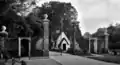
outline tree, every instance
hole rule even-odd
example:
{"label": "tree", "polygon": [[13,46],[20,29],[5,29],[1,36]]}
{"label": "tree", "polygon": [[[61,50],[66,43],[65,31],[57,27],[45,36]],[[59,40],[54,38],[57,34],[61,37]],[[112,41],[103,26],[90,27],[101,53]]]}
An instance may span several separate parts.
{"label": "tree", "polygon": [[84,36],[82,36],[86,39],[90,39],[88,38],[92,35],[88,32],[85,32]]}
{"label": "tree", "polygon": [[[43,16],[44,14],[48,14],[49,17],[48,18],[50,21],[50,26],[51,32],[49,33],[55,33],[52,35],[53,39],[55,39],[56,31],[56,30],[61,29],[61,20],[63,23],[63,30],[69,38],[73,36],[73,31],[72,20],[77,20],[77,18],[78,14],[76,10],[71,4],[72,3],[59,2],[55,1],[51,1],[43,4],[42,7],[36,7],[35,0],[6,0],[8,1],[3,3],[5,4],[2,4],[6,7],[5,8],[1,7],[2,11],[0,11],[1,18],[0,21],[1,21],[0,24],[2,25],[6,25],[8,29],[9,35],[11,37],[17,36],[15,37],[24,36],[28,36],[32,35],[31,36],[34,38],[38,39],[39,37],[43,37],[43,30],[42,19],[44,18]],[[79,28],[79,26],[77,26],[76,37],[78,41],[79,39],[80,37],[81,39],[81,32]],[[32,11],[30,10],[31,8],[32,10]],[[27,34],[31,34],[29,35]],[[14,27],[11,27],[12,26]]]}
{"label": "tree", "polygon": [[[1,5],[0,18],[0,22],[1,20],[0,25],[6,25],[8,29],[7,29],[9,33],[9,36],[12,37],[25,36],[29,36],[29,32],[33,33],[31,32],[33,31],[29,28],[27,23],[26,22],[26,18],[25,20],[24,16],[21,16],[17,14],[20,13],[22,10],[23,12],[27,10],[24,10],[28,8],[24,8],[23,3],[25,2],[23,1],[27,1],[26,0],[22,1],[24,0],[2,0],[4,1],[0,1],[0,3],[3,3],[1,4],[0,5]],[[23,31],[25,32],[22,32]]]}
{"label": "tree", "polygon": [[[120,30],[120,24],[116,24],[114,27],[111,23],[107,28],[108,33],[107,31],[108,35],[109,33],[109,47],[112,48],[118,48],[116,47],[120,46],[119,41],[120,43],[120,32],[119,34]],[[93,35],[92,33],[92,36],[97,37],[104,39],[105,34],[104,36],[105,29],[103,28],[98,28],[97,33],[96,31]]]}
{"label": "tree", "polygon": [[120,32],[119,34],[120,30],[120,25],[112,26],[112,25],[108,27],[108,33],[110,34],[109,39],[110,37],[110,41],[115,43],[120,41],[119,39],[120,37]]}
{"label": "tree", "polygon": [[61,20],[63,23],[63,31],[66,32],[68,37],[70,38],[70,36],[74,35],[71,33],[69,33],[73,31],[72,22],[70,22],[74,19],[75,21],[77,18],[77,12],[75,8],[70,4],[72,3],[68,3],[60,2],[52,1],[48,3],[47,4],[51,7],[45,8],[46,7],[44,3],[43,8],[44,6],[43,10],[44,8],[44,13],[48,13],[49,17],[49,18],[51,21],[51,29],[53,33],[54,31],[55,33],[56,29],[60,29],[61,27]]}
{"label": "tree", "polygon": [[[37,17],[42,19],[43,18],[42,15],[44,14],[48,14],[49,17],[48,18],[50,21],[52,34],[53,33],[57,32],[55,31],[59,29],[60,31],[61,29],[61,20],[63,23],[63,30],[67,35],[70,39],[70,36],[74,35],[71,33],[73,31],[72,22],[70,22],[74,19],[75,21],[77,19],[77,15],[78,15],[76,10],[71,4],[71,3],[60,2],[54,1],[49,1],[51,2],[47,2],[42,5],[42,7],[37,7],[36,10],[38,11],[34,11],[34,15],[35,13]],[[78,25],[77,29],[77,33],[78,31],[81,36],[81,33]],[[54,36],[57,34],[52,35]]]}

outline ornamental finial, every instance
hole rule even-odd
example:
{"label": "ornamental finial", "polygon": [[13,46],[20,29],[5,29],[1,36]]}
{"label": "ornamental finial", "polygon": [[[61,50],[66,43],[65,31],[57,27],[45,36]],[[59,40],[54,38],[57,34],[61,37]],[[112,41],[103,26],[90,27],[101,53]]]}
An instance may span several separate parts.
{"label": "ornamental finial", "polygon": [[47,19],[48,17],[48,15],[46,14],[44,14],[44,19]]}

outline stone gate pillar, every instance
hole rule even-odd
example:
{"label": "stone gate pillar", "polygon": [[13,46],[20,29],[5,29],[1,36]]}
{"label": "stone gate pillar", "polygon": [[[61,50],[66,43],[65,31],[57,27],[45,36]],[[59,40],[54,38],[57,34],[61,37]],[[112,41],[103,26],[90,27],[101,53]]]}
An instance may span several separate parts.
{"label": "stone gate pillar", "polygon": [[6,32],[6,26],[2,26],[2,31],[0,31],[0,57],[3,58],[3,55],[6,50],[5,49],[5,40],[8,36],[8,32]]}
{"label": "stone gate pillar", "polygon": [[43,47],[43,56],[49,56],[49,22],[48,18],[47,20],[48,16],[47,14],[44,14],[43,24],[44,30],[44,34]]}
{"label": "stone gate pillar", "polygon": [[104,31],[105,37],[105,52],[108,52],[109,48],[107,47],[109,46],[108,41],[109,35],[107,29],[105,27],[105,33]]}

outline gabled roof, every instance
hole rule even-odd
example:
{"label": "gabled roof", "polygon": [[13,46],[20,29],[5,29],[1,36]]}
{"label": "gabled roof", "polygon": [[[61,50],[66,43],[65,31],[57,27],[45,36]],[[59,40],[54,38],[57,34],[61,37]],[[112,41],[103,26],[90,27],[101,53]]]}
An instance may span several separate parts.
{"label": "gabled roof", "polygon": [[56,43],[56,44],[60,44],[61,46],[61,43],[65,40],[66,41],[68,45],[70,45],[70,41],[67,36],[66,36],[64,32],[62,32],[58,37]]}
{"label": "gabled roof", "polygon": [[59,45],[58,46],[59,48],[64,41],[68,43],[66,44],[69,45],[68,40],[67,42],[66,38],[62,38],[62,40],[61,40]]}

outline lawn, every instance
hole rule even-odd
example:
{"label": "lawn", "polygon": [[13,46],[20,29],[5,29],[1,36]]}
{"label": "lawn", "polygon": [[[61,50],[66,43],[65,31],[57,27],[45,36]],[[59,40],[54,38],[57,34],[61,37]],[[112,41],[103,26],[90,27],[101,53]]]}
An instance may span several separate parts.
{"label": "lawn", "polygon": [[120,56],[116,56],[108,55],[105,55],[101,56],[89,56],[87,57],[93,59],[103,61],[111,63],[115,63],[120,64]]}

